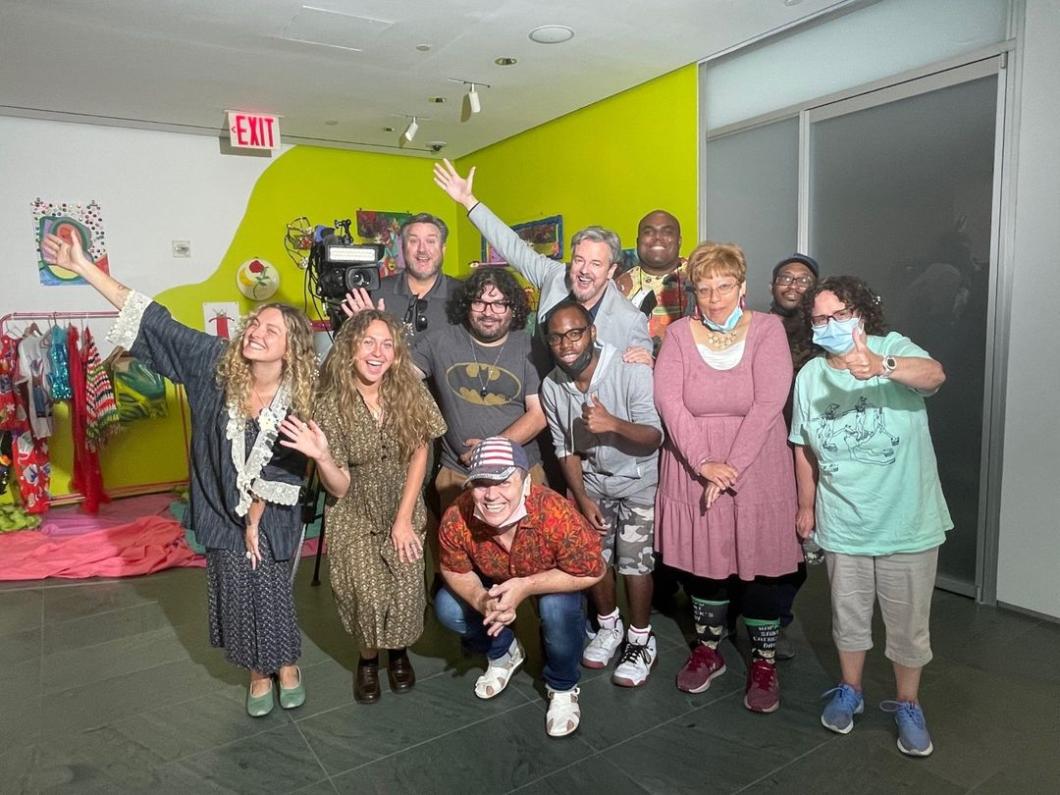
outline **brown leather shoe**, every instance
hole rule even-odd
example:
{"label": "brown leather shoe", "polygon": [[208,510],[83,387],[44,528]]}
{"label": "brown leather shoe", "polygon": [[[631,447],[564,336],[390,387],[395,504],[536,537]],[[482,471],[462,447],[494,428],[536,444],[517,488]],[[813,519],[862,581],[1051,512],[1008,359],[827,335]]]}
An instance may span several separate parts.
{"label": "brown leather shoe", "polygon": [[378,664],[374,665],[358,665],[354,675],[354,682],[353,687],[355,700],[360,703],[369,704],[377,702],[381,695]]}
{"label": "brown leather shoe", "polygon": [[407,654],[390,654],[388,661],[388,677],[390,688],[394,693],[402,693],[410,691],[414,686],[416,681],[415,672]]}

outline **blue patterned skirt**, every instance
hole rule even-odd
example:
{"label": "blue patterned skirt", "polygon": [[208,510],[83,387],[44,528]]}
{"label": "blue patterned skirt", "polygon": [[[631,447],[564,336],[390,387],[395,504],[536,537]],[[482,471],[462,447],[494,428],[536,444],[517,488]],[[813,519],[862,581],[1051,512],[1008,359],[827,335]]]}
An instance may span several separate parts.
{"label": "blue patterned skirt", "polygon": [[266,674],[275,674],[280,667],[294,664],[301,655],[301,633],[298,625],[290,576],[293,560],[275,561],[268,540],[262,535],[260,545],[263,559],[255,571],[244,553],[225,549],[207,549],[207,571],[210,645],[225,649],[225,658],[234,665]]}

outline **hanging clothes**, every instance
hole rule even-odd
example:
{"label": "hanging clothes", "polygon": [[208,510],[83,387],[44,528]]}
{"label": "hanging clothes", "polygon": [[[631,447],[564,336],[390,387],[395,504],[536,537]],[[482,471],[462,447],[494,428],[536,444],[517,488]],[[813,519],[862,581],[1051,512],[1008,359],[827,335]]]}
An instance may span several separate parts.
{"label": "hanging clothes", "polygon": [[168,413],[165,382],[162,376],[128,353],[117,347],[108,359],[112,362],[111,366],[112,382],[121,422],[126,423],[141,419],[164,418]]}
{"label": "hanging clothes", "polygon": [[104,365],[89,329],[85,329],[83,338],[82,355],[86,381],[86,441],[90,450],[97,453],[120,429],[120,419],[113,389]]}
{"label": "hanging clothes", "polygon": [[70,325],[67,334],[67,355],[71,396],[70,412],[73,443],[73,474],[71,485],[85,497],[81,509],[90,514],[98,513],[100,502],[110,502],[104,490],[97,453],[89,449],[87,442],[87,388],[84,361],[78,346],[79,336],[77,329]]}
{"label": "hanging clothes", "polygon": [[19,415],[19,404],[15,389],[17,358],[17,341],[5,334],[0,337],[0,429],[11,430],[21,430],[22,424]]}
{"label": "hanging clothes", "polygon": [[13,463],[22,505],[27,513],[37,515],[45,513],[50,509],[50,486],[51,470],[47,439],[35,439],[31,432],[27,431],[18,435],[13,444]]}
{"label": "hanging clothes", "polygon": [[67,332],[58,326],[54,326],[51,331],[50,345],[48,349],[51,375],[50,384],[51,396],[53,400],[69,400],[72,396],[69,378],[69,364]]}
{"label": "hanging clothes", "polygon": [[35,323],[18,344],[18,354],[16,372],[16,383],[23,385],[23,392],[18,396],[25,407],[30,429],[35,439],[44,439],[51,436],[53,431],[52,410],[52,400],[49,389],[50,373],[50,363],[45,338],[38,332]]}

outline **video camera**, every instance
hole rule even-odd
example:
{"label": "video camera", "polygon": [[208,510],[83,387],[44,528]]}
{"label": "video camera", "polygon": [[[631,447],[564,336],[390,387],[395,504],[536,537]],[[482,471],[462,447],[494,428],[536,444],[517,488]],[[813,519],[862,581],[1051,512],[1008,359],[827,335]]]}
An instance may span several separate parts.
{"label": "video camera", "polygon": [[308,274],[314,284],[314,293],[324,301],[334,330],[338,329],[345,317],[339,305],[348,291],[360,288],[372,293],[380,287],[379,264],[385,256],[385,246],[378,244],[354,244],[350,231],[351,219],[341,219],[334,222],[334,228],[319,226],[314,229],[312,245],[308,259]]}

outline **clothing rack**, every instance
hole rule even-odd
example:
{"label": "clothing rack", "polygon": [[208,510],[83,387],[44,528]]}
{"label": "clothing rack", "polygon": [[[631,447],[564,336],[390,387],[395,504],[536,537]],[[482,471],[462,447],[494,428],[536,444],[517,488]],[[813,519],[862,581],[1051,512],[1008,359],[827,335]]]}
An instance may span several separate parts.
{"label": "clothing rack", "polygon": [[[15,322],[47,321],[55,325],[73,320],[104,319],[113,319],[118,317],[118,311],[106,310],[107,311],[12,312],[0,316],[0,335],[8,334],[11,330],[10,325]],[[187,486],[187,480],[138,484],[106,490],[109,496],[117,498],[170,491]],[[190,448],[188,424],[185,408],[185,394],[183,388],[177,383],[176,392],[182,426],[185,458],[190,473]],[[52,506],[73,504],[83,501],[84,496],[76,491],[49,500]],[[19,334],[24,333],[24,328],[19,330]]]}

